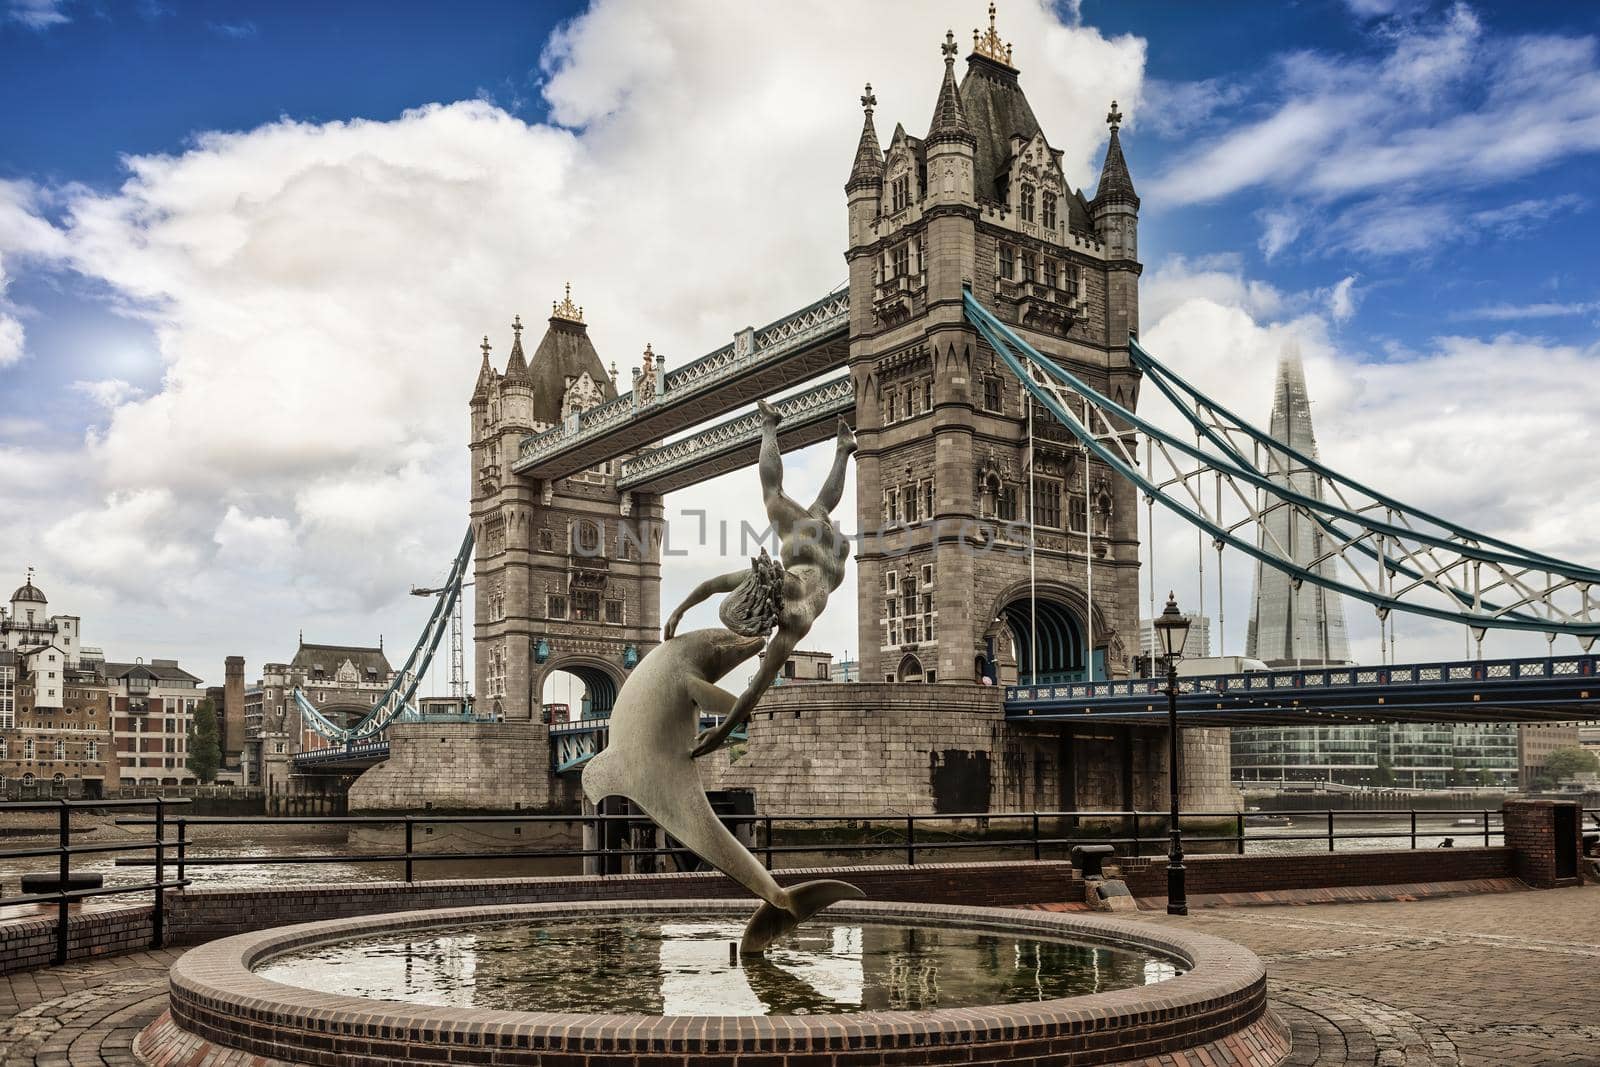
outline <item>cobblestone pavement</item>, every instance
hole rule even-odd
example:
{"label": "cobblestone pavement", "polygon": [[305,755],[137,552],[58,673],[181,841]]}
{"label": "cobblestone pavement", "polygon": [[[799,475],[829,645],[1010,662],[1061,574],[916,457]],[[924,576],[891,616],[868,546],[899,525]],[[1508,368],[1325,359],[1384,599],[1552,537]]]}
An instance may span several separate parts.
{"label": "cobblestone pavement", "polygon": [[1267,964],[1272,1002],[1293,1033],[1293,1065],[1379,1065],[1383,1067],[1573,1065],[1600,1067],[1600,887],[1588,887],[1419,901],[1320,906],[1208,909],[1180,919],[1157,913],[1140,913],[1145,921],[1180,924],[1250,946]]}
{"label": "cobblestone pavement", "polygon": [[[1206,909],[1181,920],[1156,913],[1139,913],[1144,922],[1180,924],[1247,945],[1267,961],[1273,1006],[1293,1032],[1295,1067],[1357,1065],[1388,1067],[1542,1067],[1546,1065],[1600,1065],[1600,887],[1418,901],[1317,906]],[[131,1041],[165,1007],[165,971],[179,952],[170,950],[115,957],[0,978],[0,1066],[83,1067],[132,1064]]]}

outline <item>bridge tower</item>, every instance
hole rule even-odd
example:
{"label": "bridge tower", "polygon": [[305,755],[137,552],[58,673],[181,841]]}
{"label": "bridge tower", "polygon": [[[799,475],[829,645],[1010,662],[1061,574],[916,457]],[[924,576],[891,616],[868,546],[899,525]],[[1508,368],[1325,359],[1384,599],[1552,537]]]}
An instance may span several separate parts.
{"label": "bridge tower", "polygon": [[[620,492],[616,485],[617,460],[549,481],[523,478],[512,470],[524,437],[575,419],[584,410],[616,398],[615,363],[607,374],[588,335],[582,309],[571,302],[569,285],[565,299],[554,304],[547,328],[530,361],[524,354],[520,316],[514,321],[511,351],[503,373],[492,366],[488,337],[471,402],[472,521],[475,533],[475,691],[478,710],[498,713],[510,722],[538,722],[546,677],[561,670],[578,676],[587,689],[591,715],[606,715],[627,672],[659,639],[661,502],[658,494]],[[644,374],[635,373],[635,395],[648,391],[657,372],[647,347]]]}
{"label": "bridge tower", "polygon": [[[857,394],[857,463],[859,640],[863,681],[996,682],[1084,678],[1092,660],[1096,678],[1126,676],[1137,643],[1138,537],[1133,486],[1087,457],[1065,429],[1040,410],[1030,422],[1024,392],[962,315],[965,288],[1033,345],[1130,407],[1137,401],[1138,376],[1128,359],[1127,337],[1138,330],[1137,197],[1119,141],[1120,114],[1112,104],[1110,140],[1095,198],[1073,189],[1020,84],[1011,49],[995,30],[992,5],[989,29],[975,40],[958,83],[954,35],[945,35],[943,76],[925,136],[897,124],[885,150],[878,144],[870,85],[862,100],[867,115],[846,189],[849,221],[850,367]],[[1027,546],[1030,498],[1037,543],[1031,561]]]}

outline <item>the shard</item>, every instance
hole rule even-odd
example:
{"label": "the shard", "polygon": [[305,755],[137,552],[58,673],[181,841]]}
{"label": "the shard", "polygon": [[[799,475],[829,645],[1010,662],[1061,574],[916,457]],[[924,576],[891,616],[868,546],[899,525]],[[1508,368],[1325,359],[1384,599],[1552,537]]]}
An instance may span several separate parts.
{"label": "the shard", "polygon": [[[1349,662],[1349,651],[1340,596],[1310,582],[1296,582],[1289,574],[1257,562],[1254,601],[1248,629],[1246,655],[1274,667]],[[1304,456],[1318,459],[1304,372],[1298,348],[1291,343],[1279,360],[1270,426],[1271,437]],[[1286,550],[1295,563],[1306,569],[1333,578],[1335,562],[1322,558],[1328,547],[1324,533],[1303,515],[1285,507],[1273,510],[1262,523],[1260,547],[1277,555]],[[1287,453],[1277,452],[1263,460],[1272,482],[1321,500],[1319,481]]]}

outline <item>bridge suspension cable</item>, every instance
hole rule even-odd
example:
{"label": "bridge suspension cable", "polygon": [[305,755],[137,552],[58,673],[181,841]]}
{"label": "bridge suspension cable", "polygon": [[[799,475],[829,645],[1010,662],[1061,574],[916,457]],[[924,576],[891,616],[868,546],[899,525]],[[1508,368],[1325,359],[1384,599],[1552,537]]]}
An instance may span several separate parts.
{"label": "bridge suspension cable", "polygon": [[[1490,628],[1575,636],[1587,652],[1600,632],[1600,572],[1478,533],[1373,490],[1272,438],[1199,391],[1130,339],[1133,363],[1186,419],[1199,444],[1164,429],[1098,391],[1032,347],[968,293],[964,293],[965,314],[1026,390],[1100,459],[1168,509],[1220,542],[1290,576],[1296,588],[1304,582],[1360,600],[1387,612],[1400,611],[1468,626],[1477,637]],[[1293,536],[1283,537],[1275,526],[1310,523],[1319,549],[1313,559],[1295,558]],[[1219,479],[1218,500],[1208,500],[1201,479],[1208,470]],[[1148,459],[1142,470],[1138,454],[1138,436],[1144,435]]]}
{"label": "bridge suspension cable", "polygon": [[375,735],[398,718],[416,718],[420,715],[412,705],[419,684],[429,667],[445,632],[449,628],[464,586],[466,574],[471,562],[474,537],[469,525],[443,586],[439,588],[428,620],[406,659],[369,712],[356,723],[345,727],[335,723],[319,710],[297,686],[292,694],[306,725],[319,735],[339,744],[361,740]]}

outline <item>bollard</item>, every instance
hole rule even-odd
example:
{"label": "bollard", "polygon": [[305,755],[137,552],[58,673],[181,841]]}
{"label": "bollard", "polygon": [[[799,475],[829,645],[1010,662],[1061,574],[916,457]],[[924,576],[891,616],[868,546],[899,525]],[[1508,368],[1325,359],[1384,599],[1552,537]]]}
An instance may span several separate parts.
{"label": "bollard", "polygon": [[56,934],[56,964],[63,964],[67,961],[69,936],[69,899],[67,895],[70,879],[70,810],[65,799],[60,801],[59,822],[59,845],[58,868],[59,881],[58,920]]}

